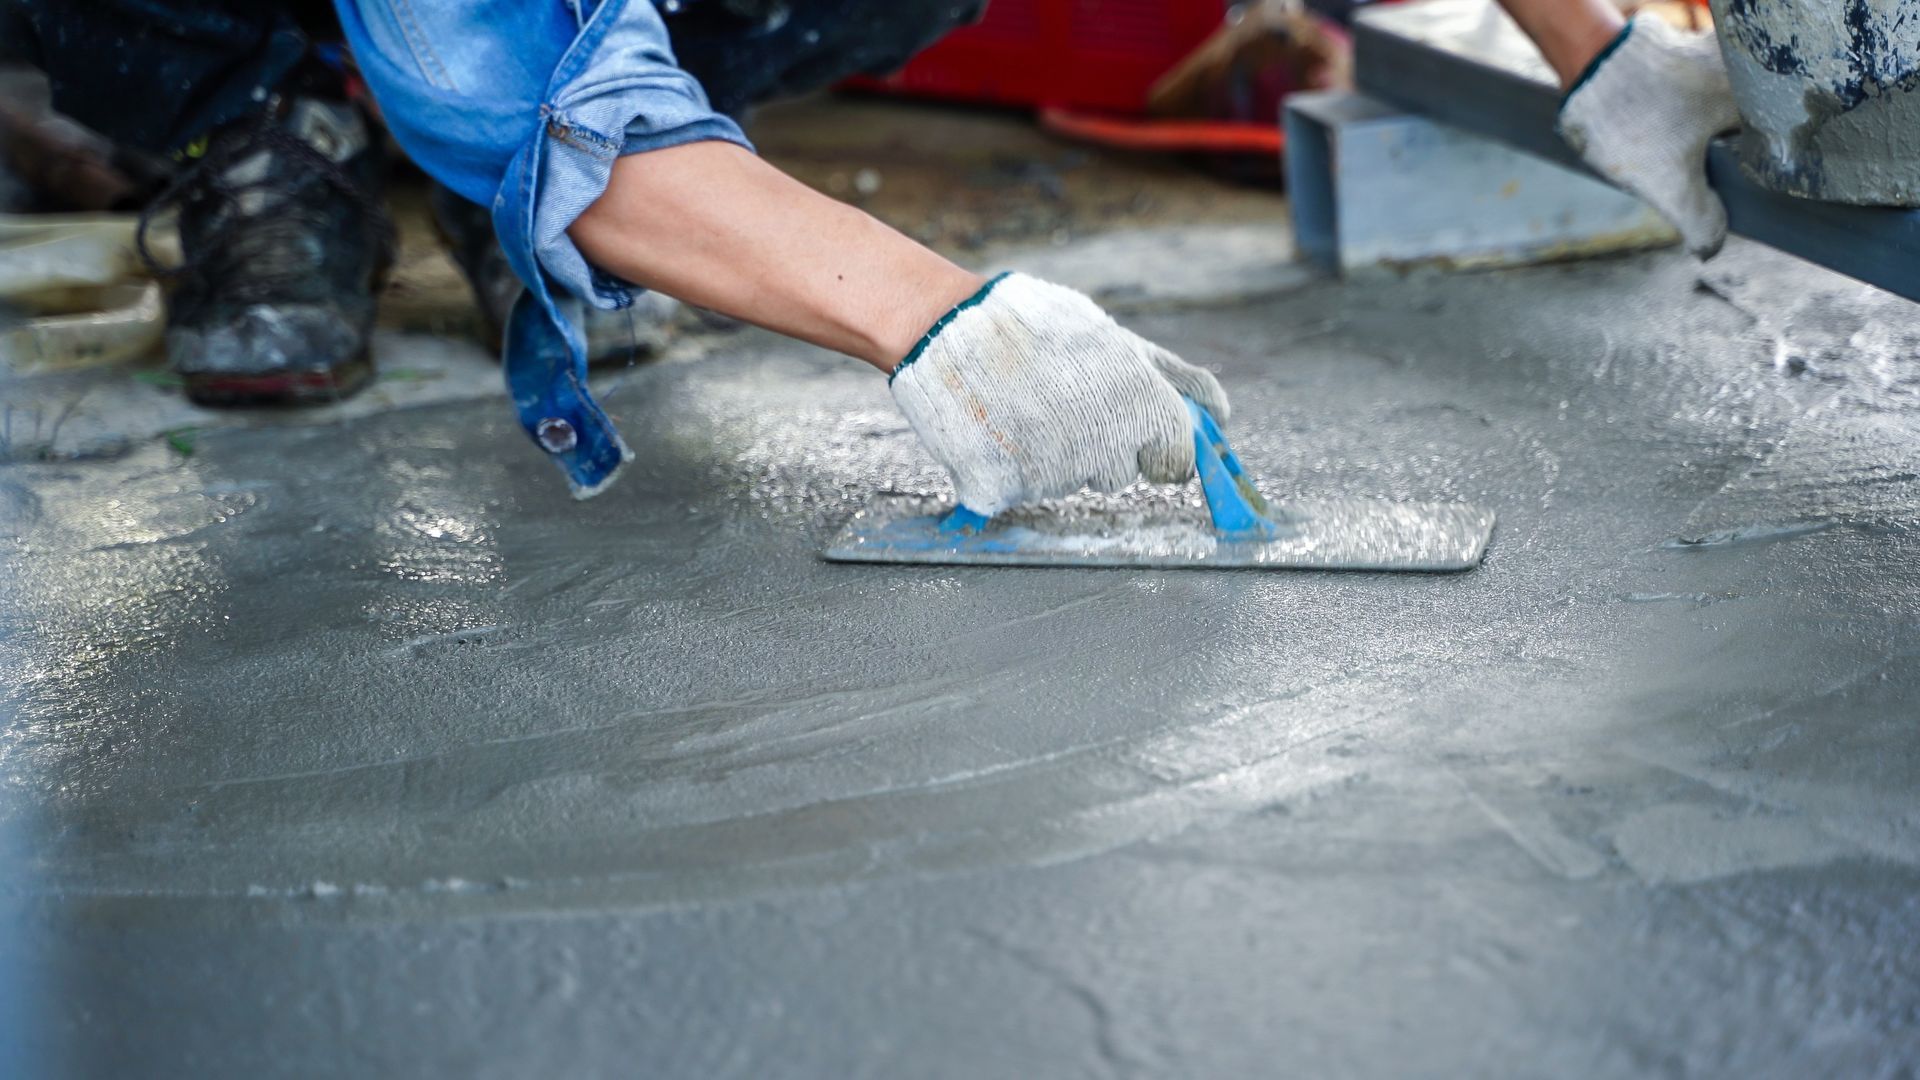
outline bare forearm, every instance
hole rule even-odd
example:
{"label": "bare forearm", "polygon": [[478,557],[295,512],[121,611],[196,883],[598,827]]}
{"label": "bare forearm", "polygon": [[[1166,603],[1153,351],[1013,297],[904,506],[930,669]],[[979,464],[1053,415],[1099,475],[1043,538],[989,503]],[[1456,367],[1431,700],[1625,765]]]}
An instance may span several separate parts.
{"label": "bare forearm", "polygon": [[885,370],[897,363],[935,320],[978,288],[983,280],[856,209],[813,191],[741,148],[723,142],[702,142],[620,158],[606,193],[577,220],[569,234],[584,255],[596,265],[637,284],[864,360]]}
{"label": "bare forearm", "polygon": [[1620,11],[1610,0],[1499,0],[1500,4],[1534,42],[1559,77],[1563,88],[1569,88],[1603,48],[1617,36],[1625,23]]}

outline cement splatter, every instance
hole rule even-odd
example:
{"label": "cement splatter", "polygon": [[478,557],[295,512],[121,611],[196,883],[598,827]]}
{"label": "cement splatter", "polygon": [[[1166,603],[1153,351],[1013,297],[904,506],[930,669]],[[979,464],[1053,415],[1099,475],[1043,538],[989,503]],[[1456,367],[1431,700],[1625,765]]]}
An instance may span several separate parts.
{"label": "cement splatter", "polygon": [[1849,0],[1843,4],[1809,4],[1772,0],[1714,0],[1713,9],[1733,89],[1745,122],[1741,145],[1743,167],[1761,183],[1787,194],[1826,201],[1906,207],[1920,205],[1920,170],[1915,164],[1920,137],[1920,24],[1905,5]]}

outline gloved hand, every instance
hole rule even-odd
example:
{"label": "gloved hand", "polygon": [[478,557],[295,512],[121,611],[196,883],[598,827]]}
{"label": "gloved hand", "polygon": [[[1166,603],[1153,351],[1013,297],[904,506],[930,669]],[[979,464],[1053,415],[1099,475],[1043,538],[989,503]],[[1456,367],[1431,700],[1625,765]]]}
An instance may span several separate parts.
{"label": "gloved hand", "polygon": [[1678,229],[1688,249],[1703,260],[1718,252],[1728,232],[1724,204],[1706,183],[1706,149],[1713,136],[1741,124],[1715,36],[1682,32],[1654,17],[1640,17],[1628,24],[1619,38],[1592,63],[1563,101],[1559,117],[1561,136],[1602,176],[1646,200]]}
{"label": "gloved hand", "polygon": [[1115,491],[1141,475],[1158,483],[1182,483],[1196,472],[1192,421],[1181,395],[1190,396],[1224,423],[1230,408],[1215,377],[1123,328],[1083,293],[1020,274],[1005,274],[944,316],[893,373],[890,384],[895,400],[928,450],[952,475],[961,506],[989,515],[1020,503],[1067,495],[1085,487]]}

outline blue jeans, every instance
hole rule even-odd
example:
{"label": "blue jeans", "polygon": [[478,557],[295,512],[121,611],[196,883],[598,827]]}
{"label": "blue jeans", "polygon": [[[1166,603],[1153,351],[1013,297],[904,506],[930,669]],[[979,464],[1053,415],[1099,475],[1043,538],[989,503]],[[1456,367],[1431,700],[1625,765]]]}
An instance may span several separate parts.
{"label": "blue jeans", "polygon": [[567,237],[567,228],[604,191],[618,156],[711,139],[750,146],[729,113],[770,95],[808,90],[849,74],[890,69],[958,23],[977,17],[983,0],[658,0],[487,0],[335,0],[347,39],[392,131],[414,160],[437,179],[468,199],[489,207],[508,262],[528,287],[508,320],[504,360],[508,387],[523,427],[560,467],[578,498],[601,491],[631,454],[587,387],[585,339],[575,300],[613,309],[631,304],[632,287],[589,265]]}

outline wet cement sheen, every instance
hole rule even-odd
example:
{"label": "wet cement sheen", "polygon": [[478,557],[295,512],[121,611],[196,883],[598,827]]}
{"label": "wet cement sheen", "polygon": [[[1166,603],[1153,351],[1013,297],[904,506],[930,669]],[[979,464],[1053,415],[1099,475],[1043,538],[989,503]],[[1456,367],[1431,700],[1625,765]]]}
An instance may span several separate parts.
{"label": "wet cement sheen", "polygon": [[819,561],[820,546],[874,489],[938,491],[941,481],[866,368],[752,333],[703,362],[637,370],[609,398],[639,458],[607,496],[577,505],[496,403],[404,411],[334,429],[211,435],[188,460],[158,449],[123,463],[0,471],[0,704],[11,809],[3,841],[22,861],[4,953],[48,986],[23,1050],[92,1071],[764,1075],[1898,1075],[1920,1050],[1920,402],[1916,308],[1740,244],[1705,273],[1674,256],[1500,274],[1309,287],[1273,301],[1129,318],[1134,328],[1217,370],[1235,397],[1234,443],[1250,469],[1297,495],[1472,501],[1501,515],[1487,564],[1465,576],[844,566]]}

